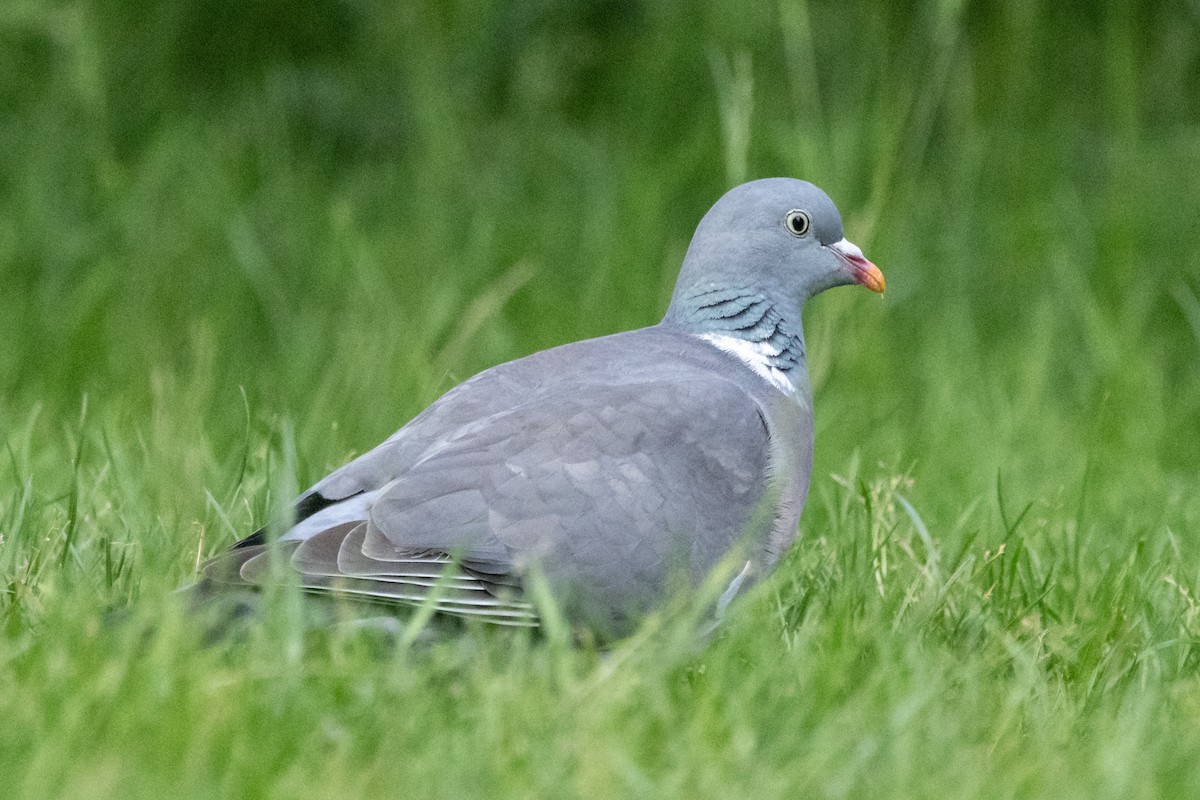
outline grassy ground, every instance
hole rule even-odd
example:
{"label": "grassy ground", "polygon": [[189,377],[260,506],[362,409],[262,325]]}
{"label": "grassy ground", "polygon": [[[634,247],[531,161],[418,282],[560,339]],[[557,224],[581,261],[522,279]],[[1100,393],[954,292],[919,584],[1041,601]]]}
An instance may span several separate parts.
{"label": "grassy ground", "polygon": [[[18,0],[0,6],[0,748],[0,794],[21,798],[482,796],[1126,798],[1198,795],[1200,778],[1200,22],[1195,5],[921,3],[893,11],[831,3],[758,7],[624,2],[426,5],[177,3]],[[817,468],[799,545],[772,579],[739,602],[717,639],[698,646],[686,607],[665,613],[605,655],[550,638],[472,629],[434,646],[394,647],[363,631],[304,632],[303,609],[283,591],[244,641],[207,648],[170,591],[190,579],[198,560],[254,528],[298,488],[383,438],[453,383],[489,365],[555,344],[655,322],[697,218],[733,182],[775,173],[805,177],[825,187],[841,206],[849,234],[887,273],[887,299],[845,289],[814,301],[806,318],[818,415]]]}

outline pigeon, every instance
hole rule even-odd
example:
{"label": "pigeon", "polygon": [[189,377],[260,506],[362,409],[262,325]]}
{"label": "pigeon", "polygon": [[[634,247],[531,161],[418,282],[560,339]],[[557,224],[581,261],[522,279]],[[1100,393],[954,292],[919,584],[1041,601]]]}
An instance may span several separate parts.
{"label": "pigeon", "polygon": [[813,416],[801,315],[805,300],[833,286],[857,284],[883,294],[884,276],[844,234],[839,211],[822,189],[800,179],[770,178],[745,183],[726,192],[698,222],[663,321],[650,327],[566,344],[487,369],[448,391],[383,443],[327,475],[297,498],[292,525],[274,540],[261,529],[203,565],[203,585],[256,587],[288,578],[310,592],[389,604],[432,606],[435,612],[510,626],[538,626],[540,606],[531,599],[532,580],[540,580],[564,618],[576,626],[615,636],[628,631],[681,587],[698,586],[716,566],[732,558],[737,573],[720,599],[721,605],[769,572],[796,538],[813,465]]}

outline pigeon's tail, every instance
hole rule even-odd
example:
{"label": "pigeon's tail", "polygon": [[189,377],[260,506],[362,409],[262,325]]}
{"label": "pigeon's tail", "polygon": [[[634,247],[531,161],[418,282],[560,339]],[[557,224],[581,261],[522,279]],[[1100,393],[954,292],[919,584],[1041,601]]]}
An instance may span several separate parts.
{"label": "pigeon's tail", "polygon": [[200,586],[209,595],[224,587],[245,589],[293,581],[306,591],[329,596],[340,596],[369,602],[418,606],[430,604],[435,611],[501,625],[533,627],[538,625],[538,616],[532,605],[523,599],[519,580],[513,575],[488,573],[486,566],[457,561],[447,554],[429,551],[398,552],[385,560],[365,555],[363,548],[369,522],[358,520],[337,524],[302,541],[267,542],[246,540],[204,564]]}

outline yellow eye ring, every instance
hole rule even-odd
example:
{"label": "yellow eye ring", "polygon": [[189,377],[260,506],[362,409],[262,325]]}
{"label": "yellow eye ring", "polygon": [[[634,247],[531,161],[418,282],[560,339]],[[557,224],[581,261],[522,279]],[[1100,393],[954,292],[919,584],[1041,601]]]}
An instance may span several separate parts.
{"label": "yellow eye ring", "polygon": [[807,235],[811,227],[811,219],[809,214],[805,211],[797,209],[793,209],[786,214],[785,219],[785,226],[790,233],[798,237],[803,237]]}

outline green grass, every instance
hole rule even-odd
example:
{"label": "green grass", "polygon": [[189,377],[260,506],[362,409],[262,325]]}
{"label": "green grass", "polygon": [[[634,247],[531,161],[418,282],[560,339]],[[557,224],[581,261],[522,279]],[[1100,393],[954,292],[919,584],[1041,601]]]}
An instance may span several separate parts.
{"label": "green grass", "polygon": [[[605,2],[429,5],[177,3],[18,0],[0,6],[0,722],[0,795],[27,798],[492,796],[1083,798],[1195,797],[1200,790],[1200,38],[1195,5],[923,3],[882,13],[871,4],[758,5]],[[210,647],[171,591],[191,579],[197,562],[267,520],[295,491],[383,438],[454,383],[489,365],[555,344],[656,322],[698,216],[732,182],[778,173],[813,179],[840,203],[848,233],[888,275],[886,300],[846,288],[816,299],[805,316],[817,410],[817,466],[800,542],[773,577],[739,601],[713,641],[697,642],[687,607],[668,610],[604,654],[551,637],[473,629],[443,641],[400,648],[362,630],[308,631],[294,595],[280,591],[244,638]]]}

